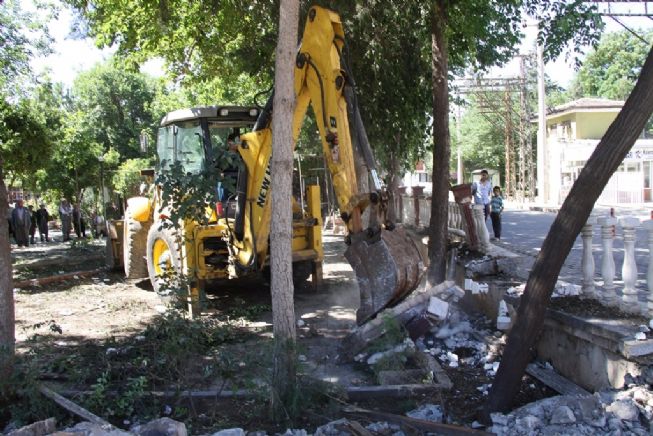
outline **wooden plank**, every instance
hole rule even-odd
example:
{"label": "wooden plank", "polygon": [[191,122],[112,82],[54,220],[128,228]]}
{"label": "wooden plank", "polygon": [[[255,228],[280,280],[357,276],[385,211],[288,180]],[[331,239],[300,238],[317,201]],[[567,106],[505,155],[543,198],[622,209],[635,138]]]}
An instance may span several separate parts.
{"label": "wooden plank", "polygon": [[398,425],[405,429],[410,429],[421,433],[425,432],[448,436],[485,435],[492,435],[484,431],[469,428],[455,425],[434,422],[383,412],[373,411],[351,406],[344,410],[346,414],[357,416],[365,416],[370,417],[375,420],[387,421]]}
{"label": "wooden plank", "polygon": [[445,384],[433,383],[428,384],[414,384],[375,386],[351,386],[346,388],[346,392],[348,400],[357,401],[379,398],[408,398],[420,395],[430,395],[451,388]]}
{"label": "wooden plank", "polygon": [[68,411],[84,419],[85,420],[100,426],[105,430],[109,430],[116,429],[110,423],[78,405],[55,392],[43,385],[39,385],[39,390],[42,394],[56,403]]}
{"label": "wooden plank", "polygon": [[526,369],[526,373],[532,376],[562,395],[575,395],[586,396],[591,395],[589,392],[553,370],[541,366],[535,363],[530,363]]}
{"label": "wooden plank", "polygon": [[81,278],[95,275],[106,271],[105,267],[96,269],[80,271],[39,278],[32,279],[14,282],[14,288],[23,288],[35,286],[39,286],[75,279],[76,276],[81,279]]}

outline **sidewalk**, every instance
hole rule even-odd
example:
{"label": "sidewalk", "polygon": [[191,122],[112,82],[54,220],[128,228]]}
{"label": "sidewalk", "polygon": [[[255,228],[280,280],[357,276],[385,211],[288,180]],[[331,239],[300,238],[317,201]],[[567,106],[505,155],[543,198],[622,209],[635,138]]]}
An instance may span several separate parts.
{"label": "sidewalk", "polygon": [[[517,208],[518,204],[508,202],[503,215],[502,236],[500,241],[491,242],[521,256],[517,275],[520,279],[525,280],[556,217],[555,213],[546,212],[535,210],[529,207]],[[637,287],[640,292],[640,301],[644,302],[648,293],[647,278],[648,265],[650,260],[648,240],[649,236],[647,231],[640,226],[636,229],[635,252],[635,258],[638,275]],[[581,286],[583,277],[582,270],[582,262],[583,246],[580,235],[575,240],[573,246],[562,267],[559,276],[560,280]],[[624,260],[623,235],[621,226],[616,226],[615,232],[616,236],[613,242],[613,255],[615,266],[615,282],[619,296],[622,285],[622,268]],[[595,281],[599,287],[602,283],[601,271],[603,252],[603,248],[600,227],[595,225],[593,231],[592,246],[595,268]],[[617,217],[630,216],[636,216],[641,219],[650,219],[650,209],[641,209],[633,207],[615,210]],[[608,214],[610,210],[608,206],[599,206],[593,211],[597,215]],[[488,232],[492,234],[491,226],[488,222]]]}

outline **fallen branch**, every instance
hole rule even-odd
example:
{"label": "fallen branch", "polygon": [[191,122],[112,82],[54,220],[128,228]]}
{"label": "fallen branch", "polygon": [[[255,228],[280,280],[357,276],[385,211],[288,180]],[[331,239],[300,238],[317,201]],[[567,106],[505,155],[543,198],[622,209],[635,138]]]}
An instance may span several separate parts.
{"label": "fallen branch", "polygon": [[452,387],[442,383],[427,383],[423,384],[386,385],[376,386],[353,386],[346,388],[347,398],[352,401],[359,401],[382,398],[393,398],[398,399],[409,398],[422,395],[430,395],[441,391],[450,389]]}
{"label": "fallen branch", "polygon": [[105,272],[107,268],[103,267],[98,269],[81,271],[45,277],[14,282],[14,288],[23,288],[39,286],[74,279],[76,275],[78,278],[91,276],[100,273]]}
{"label": "fallen branch", "polygon": [[[451,388],[451,382],[447,379],[442,382],[425,384],[415,384],[372,386],[352,386],[344,387],[344,391],[347,397],[351,400],[364,400],[382,397],[391,398],[408,398],[420,395],[433,394],[433,393]],[[171,398],[184,398],[197,400],[210,399],[251,398],[260,394],[259,392],[248,390],[216,390],[186,391],[154,391],[144,392],[142,396],[147,396],[170,399]],[[70,397],[91,395],[93,391],[70,390],[60,392],[64,395]],[[104,394],[109,397],[121,395],[116,391],[108,391]]]}
{"label": "fallen branch", "polygon": [[362,415],[370,417],[375,420],[387,421],[405,427],[412,429],[418,433],[422,433],[426,432],[441,435],[451,436],[466,435],[492,435],[490,433],[465,427],[428,421],[389,413],[368,410],[353,406],[344,409],[346,414],[358,416]]}
{"label": "fallen branch", "polygon": [[56,403],[68,411],[94,424],[100,425],[103,429],[108,430],[114,429],[113,425],[101,418],[85,409],[48,388],[43,385],[39,385],[39,390],[42,394]]}
{"label": "fallen branch", "polygon": [[[182,391],[150,391],[142,393],[144,396],[148,396],[162,398],[184,398],[201,399],[224,398],[251,398],[259,393],[249,390],[238,390],[234,391],[221,389],[219,390],[212,390],[190,391],[186,390]],[[69,396],[84,396],[91,395],[94,391],[78,390],[67,390],[60,392],[64,395]],[[105,396],[119,396],[121,392],[115,391],[106,391]]]}

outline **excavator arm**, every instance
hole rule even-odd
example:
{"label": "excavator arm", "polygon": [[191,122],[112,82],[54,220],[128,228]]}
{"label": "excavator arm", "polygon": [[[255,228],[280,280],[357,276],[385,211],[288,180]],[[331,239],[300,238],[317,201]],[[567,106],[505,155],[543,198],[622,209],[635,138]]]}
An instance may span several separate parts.
{"label": "excavator arm", "polygon": [[[386,220],[388,196],[382,188],[375,170],[374,160],[368,144],[360,141],[357,148],[352,142],[352,131],[359,139],[362,129],[353,91],[353,80],[342,58],[345,41],[342,24],[337,13],[314,5],[310,10],[296,60],[295,71],[296,108],[294,113],[293,128],[295,140],[298,136],[309,104],[311,104],[318,124],[324,155],[331,174],[339,208],[348,230],[346,240],[348,247],[345,255],[355,271],[361,295],[361,303],[356,319],[360,325],[385,308],[395,304],[417,287],[423,274],[425,261],[415,243],[402,228]],[[250,174],[251,181],[248,185],[244,244],[250,246],[242,253],[256,252],[259,257],[267,254],[271,208],[267,197],[270,185],[270,161],[272,137],[271,126],[271,98],[252,132],[242,136],[241,154]],[[371,177],[373,188],[366,192],[360,192],[355,168],[357,159],[365,160],[368,173],[362,177]],[[363,214],[367,207],[371,209],[369,223],[364,224]]]}

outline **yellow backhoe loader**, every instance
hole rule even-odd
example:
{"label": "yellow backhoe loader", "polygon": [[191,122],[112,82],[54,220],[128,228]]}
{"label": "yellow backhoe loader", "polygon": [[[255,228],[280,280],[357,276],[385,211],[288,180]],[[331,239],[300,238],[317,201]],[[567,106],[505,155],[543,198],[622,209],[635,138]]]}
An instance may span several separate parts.
{"label": "yellow backhoe loader", "polygon": [[[158,171],[165,171],[172,161],[181,164],[187,173],[198,173],[217,159],[226,148],[232,148],[243,162],[230,176],[235,182],[233,192],[216,196],[216,207],[211,209],[208,224],[202,225],[192,220],[185,220],[177,230],[161,226],[169,215],[161,206],[161,185],[154,187],[152,197],[129,198],[124,222],[114,222],[110,229],[111,243],[108,250],[114,266],[122,264],[128,277],[149,277],[155,290],[161,289],[161,276],[170,268],[189,277],[191,306],[195,311],[202,288],[207,280],[242,277],[259,272],[269,264],[270,200],[270,162],[272,138],[272,97],[264,108],[219,106],[181,110],[170,113],[162,120],[157,142]],[[345,255],[355,271],[361,295],[361,304],[357,314],[357,323],[362,324],[383,309],[396,303],[417,287],[426,267],[422,252],[402,228],[387,218],[388,196],[381,184],[375,168],[375,162],[362,125],[354,91],[354,82],[343,56],[345,42],[342,24],[338,13],[316,6],[310,9],[295,65],[296,106],[293,123],[294,134],[297,138],[309,104],[313,108],[341,216],[347,227]],[[311,272],[314,286],[321,282],[323,256],[319,186],[307,186],[307,210],[294,214],[292,242],[294,271],[305,277]],[[366,190],[359,189],[359,178],[366,178],[371,188]],[[357,174],[356,167],[362,161],[364,170]]]}

